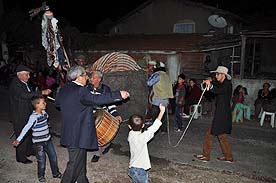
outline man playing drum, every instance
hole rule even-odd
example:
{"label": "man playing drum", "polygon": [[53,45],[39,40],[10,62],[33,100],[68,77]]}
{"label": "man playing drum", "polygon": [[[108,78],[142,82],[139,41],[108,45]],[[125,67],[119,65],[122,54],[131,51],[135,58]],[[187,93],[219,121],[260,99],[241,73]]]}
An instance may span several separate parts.
{"label": "man playing drum", "polygon": [[[111,88],[106,85],[102,83],[103,73],[100,71],[93,71],[91,74],[91,76],[89,81],[88,88],[92,94],[97,95],[102,94],[106,94],[111,92]],[[98,162],[99,159],[102,154],[107,154],[111,146],[111,143],[109,143],[103,146],[99,146],[99,149],[93,157],[91,161],[92,162]],[[122,121],[122,117],[118,114],[116,105],[112,104],[110,105],[101,106],[101,108],[102,108],[108,112],[113,116],[120,122]],[[94,110],[93,112],[95,112]]]}

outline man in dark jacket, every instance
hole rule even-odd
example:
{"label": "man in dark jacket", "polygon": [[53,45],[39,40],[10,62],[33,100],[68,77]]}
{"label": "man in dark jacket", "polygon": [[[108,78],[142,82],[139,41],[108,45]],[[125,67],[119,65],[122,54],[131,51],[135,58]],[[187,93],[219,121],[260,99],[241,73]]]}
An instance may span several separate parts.
{"label": "man in dark jacket", "polygon": [[89,91],[85,85],[87,80],[87,76],[84,68],[80,66],[71,67],[67,74],[67,78],[69,82],[62,87],[57,95],[56,100],[56,106],[60,108],[62,116],[61,141],[62,145],[66,146],[69,154],[69,161],[66,168],[61,181],[63,183],[73,183],[77,181],[79,183],[85,183],[89,182],[87,178],[86,173],[87,150],[89,149],[94,150],[98,149],[98,140],[97,138],[94,120],[92,113],[93,106],[106,104],[116,102],[129,97],[129,93],[125,91],[120,91],[114,92],[104,95],[92,95]]}
{"label": "man in dark jacket", "polygon": [[[17,77],[13,78],[13,79],[9,87],[10,101],[10,113],[15,135],[18,137],[21,131],[28,121],[29,116],[32,112],[31,97],[35,95],[46,95],[50,94],[51,90],[47,89],[42,91],[32,91],[28,84],[27,85],[30,75],[31,69],[23,65],[19,65],[16,69]],[[31,136],[31,134],[27,134],[25,138],[26,138],[16,149],[16,158],[17,162],[20,162],[26,164],[33,162],[26,157],[33,155]]]}
{"label": "man in dark jacket", "polygon": [[228,73],[228,69],[223,66],[219,66],[216,70],[211,72],[216,73],[216,78],[217,82],[213,82],[209,79],[203,81],[210,90],[208,90],[216,95],[216,108],[213,121],[211,126],[208,130],[205,137],[203,147],[203,154],[195,155],[196,158],[202,161],[206,162],[210,160],[211,148],[214,136],[217,136],[219,140],[222,150],[223,156],[216,159],[222,161],[229,162],[233,162],[232,150],[227,138],[227,134],[230,134],[232,129],[231,108],[230,102],[231,100],[232,90],[231,77]]}

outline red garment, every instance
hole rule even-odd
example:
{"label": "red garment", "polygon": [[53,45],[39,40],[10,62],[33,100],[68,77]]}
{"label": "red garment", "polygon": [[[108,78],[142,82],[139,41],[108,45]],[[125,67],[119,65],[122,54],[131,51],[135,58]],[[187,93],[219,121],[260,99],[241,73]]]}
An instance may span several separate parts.
{"label": "red garment", "polygon": [[196,85],[194,85],[194,86],[190,88],[190,93],[188,97],[187,96],[187,100],[194,100],[198,101],[199,100],[202,93],[201,89]]}
{"label": "red garment", "polygon": [[44,76],[40,75],[38,75],[36,81],[36,82],[38,86],[39,87],[41,88],[39,89],[44,89],[44,88],[46,85],[46,80]]}
{"label": "red garment", "polygon": [[239,96],[237,100],[237,103],[243,103],[244,101],[244,96],[242,92],[241,93],[240,91]]}

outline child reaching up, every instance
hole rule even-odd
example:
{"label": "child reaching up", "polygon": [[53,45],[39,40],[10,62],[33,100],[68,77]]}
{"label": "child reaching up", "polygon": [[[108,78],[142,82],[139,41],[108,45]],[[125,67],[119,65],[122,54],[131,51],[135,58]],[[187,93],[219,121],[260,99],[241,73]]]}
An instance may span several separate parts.
{"label": "child reaching up", "polygon": [[52,172],[53,177],[56,178],[60,178],[63,176],[62,175],[59,171],[57,159],[57,157],[54,146],[51,140],[51,134],[49,133],[48,120],[48,114],[45,112],[46,106],[45,98],[42,96],[35,96],[31,98],[32,104],[32,105],[34,109],[33,113],[30,115],[28,123],[25,126],[22,130],[20,134],[17,138],[12,144],[15,146],[18,146],[27,132],[32,128],[32,141],[33,141],[36,153],[36,157],[38,165],[37,167],[38,169],[38,178],[40,182],[46,182],[45,176],[46,162],[46,157],[45,153],[47,154],[49,159],[50,165]]}
{"label": "child reaching up", "polygon": [[128,140],[130,148],[131,158],[130,156],[129,171],[129,175],[134,183],[148,183],[148,172],[147,172],[151,167],[150,161],[147,144],[154,136],[154,133],[159,129],[162,124],[161,120],[163,116],[165,111],[165,107],[161,103],[159,106],[160,112],[158,116],[154,122],[147,130],[143,131],[144,125],[145,127],[144,122],[141,116],[135,114],[130,117],[128,126],[130,130],[128,137]]}

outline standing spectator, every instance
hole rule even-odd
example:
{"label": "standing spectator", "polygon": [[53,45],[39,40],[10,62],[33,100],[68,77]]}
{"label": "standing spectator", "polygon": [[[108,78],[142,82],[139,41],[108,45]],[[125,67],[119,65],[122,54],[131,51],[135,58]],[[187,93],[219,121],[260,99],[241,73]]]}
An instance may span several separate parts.
{"label": "standing spectator", "polygon": [[184,113],[187,115],[189,115],[190,107],[192,105],[197,104],[201,96],[202,91],[201,90],[198,86],[196,80],[194,79],[190,79],[189,84],[188,90],[187,92],[186,99],[184,107]]}
{"label": "standing spectator", "polygon": [[[159,110],[159,106],[161,103],[167,106],[169,103],[169,98],[173,98],[172,84],[168,75],[166,72],[165,64],[161,62],[160,62],[156,69],[155,69],[153,74],[150,77],[147,82],[148,86],[152,86],[153,88],[152,110],[152,120],[156,119],[160,111]],[[167,122],[168,124],[167,118],[167,114],[166,112],[162,119],[163,122],[161,128],[161,133],[167,133]]]}
{"label": "standing spectator", "polygon": [[268,83],[264,83],[263,85],[263,89],[261,89],[258,91],[258,95],[256,100],[255,101],[254,106],[255,104],[255,118],[258,119],[258,117],[264,104],[268,102],[270,92],[269,87],[270,89],[270,84]]}
{"label": "standing spectator", "polygon": [[206,55],[204,63],[204,71],[208,73],[212,70],[212,67],[211,64],[212,66],[211,59],[210,55]]}
{"label": "standing spectator", "polygon": [[183,126],[181,114],[182,113],[182,109],[184,105],[185,101],[185,97],[186,91],[184,83],[185,81],[185,76],[184,74],[180,74],[178,77],[178,82],[176,90],[175,99],[176,104],[175,111],[175,120],[177,124],[177,130],[175,131],[179,132],[183,130]]}
{"label": "standing spectator", "polygon": [[46,81],[45,77],[41,71],[39,71],[36,79],[36,84],[38,87],[38,89],[42,89],[46,88]]}
{"label": "standing spectator", "polygon": [[60,141],[62,145],[66,146],[69,156],[69,160],[66,169],[62,178],[61,183],[73,183],[77,181],[79,183],[89,183],[88,179],[86,175],[87,149],[95,150],[98,149],[98,141],[96,133],[94,118],[92,116],[92,112],[93,106],[98,105],[102,105],[115,102],[129,97],[129,93],[125,91],[120,91],[114,92],[104,95],[95,95],[91,94],[87,87],[85,87],[87,80],[87,75],[84,68],[80,66],[74,66],[69,69],[67,76],[68,82],[62,87],[57,95],[56,100],[56,106],[60,108],[62,117],[61,137]]}
{"label": "standing spectator", "polygon": [[217,158],[217,160],[227,162],[233,162],[232,150],[227,138],[227,134],[230,134],[232,129],[231,110],[231,105],[230,103],[232,94],[232,90],[231,77],[228,73],[228,69],[224,66],[220,66],[215,70],[216,76],[217,82],[213,82],[209,79],[203,81],[210,89],[210,91],[216,94],[216,109],[214,117],[212,122],[211,127],[209,127],[204,140],[203,149],[203,153],[199,155],[195,155],[195,158],[204,162],[210,161],[210,155],[214,136],[217,136],[223,153],[222,157]]}
{"label": "standing spectator", "polygon": [[86,57],[84,55],[80,54],[80,56],[79,54],[75,60],[76,65],[80,66],[85,67],[86,63]]}
{"label": "standing spectator", "polygon": [[[38,95],[48,95],[52,92],[48,89],[40,91],[32,91],[29,87],[27,83],[30,77],[31,69],[23,65],[19,65],[16,69],[17,77],[13,78],[13,79],[9,87],[10,101],[10,112],[14,130],[16,137],[18,137],[21,131],[26,124],[28,120],[29,116],[32,112],[31,97]],[[29,156],[34,154],[32,148],[31,135],[29,134],[24,138],[26,138],[22,144],[16,148],[16,158],[17,162],[25,163],[31,163],[32,161],[26,158]]]}

